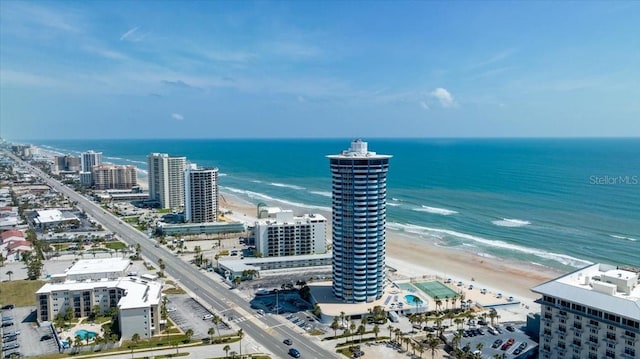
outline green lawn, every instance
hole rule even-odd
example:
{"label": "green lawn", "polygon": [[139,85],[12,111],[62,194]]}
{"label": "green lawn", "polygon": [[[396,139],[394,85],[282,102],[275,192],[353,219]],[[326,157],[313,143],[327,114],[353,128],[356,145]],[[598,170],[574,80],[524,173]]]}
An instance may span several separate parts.
{"label": "green lawn", "polygon": [[0,297],[2,297],[2,304],[13,304],[17,307],[30,306],[36,305],[35,292],[42,287],[45,283],[44,281],[34,280],[12,280],[14,281],[0,283]]}
{"label": "green lawn", "polygon": [[109,242],[105,243],[105,246],[110,249],[115,250],[120,250],[128,248],[126,247],[128,246],[124,243],[117,241],[112,241],[114,242]]}

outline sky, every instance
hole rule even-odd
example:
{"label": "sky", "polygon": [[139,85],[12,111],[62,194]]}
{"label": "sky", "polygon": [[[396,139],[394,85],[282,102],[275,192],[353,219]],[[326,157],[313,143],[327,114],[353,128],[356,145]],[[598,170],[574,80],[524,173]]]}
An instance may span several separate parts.
{"label": "sky", "polygon": [[640,1],[549,2],[545,1],[275,1],[22,1],[4,0],[0,2],[0,137],[11,139],[222,138],[463,137],[640,137]]}

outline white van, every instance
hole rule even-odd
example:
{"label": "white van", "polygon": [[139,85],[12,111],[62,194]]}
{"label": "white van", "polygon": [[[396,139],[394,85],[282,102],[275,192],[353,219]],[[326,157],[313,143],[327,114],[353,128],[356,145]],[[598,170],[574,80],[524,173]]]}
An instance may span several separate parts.
{"label": "white van", "polygon": [[488,327],[487,325],[487,330],[490,334],[495,335],[499,334],[498,333],[495,329],[495,328],[490,325]]}

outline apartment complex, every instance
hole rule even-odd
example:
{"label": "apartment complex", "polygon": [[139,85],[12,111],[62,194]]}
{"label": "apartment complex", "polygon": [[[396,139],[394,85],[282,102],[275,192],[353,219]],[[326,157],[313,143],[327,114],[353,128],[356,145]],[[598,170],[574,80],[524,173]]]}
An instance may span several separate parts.
{"label": "apartment complex", "polygon": [[348,303],[367,302],[375,301],[383,295],[385,283],[386,201],[386,179],[390,156],[368,151],[366,142],[358,139],[352,142],[350,148],[337,155],[329,155],[332,181],[333,292],[336,297]]}
{"label": "apartment complex", "polygon": [[169,208],[178,209],[184,207],[184,194],[185,190],[184,181],[184,172],[186,165],[186,157],[177,157],[166,154],[158,153],[153,153],[148,156],[149,199],[158,202],[161,208]]}
{"label": "apartment complex", "polygon": [[185,196],[185,221],[191,223],[208,223],[217,221],[218,201],[218,168],[198,168],[194,163],[184,171]]}
{"label": "apartment complex", "polygon": [[292,210],[282,210],[279,208],[269,208],[269,218],[263,219],[256,221],[252,233],[255,240],[256,247],[256,251],[264,257],[271,257],[294,256],[316,254],[322,254],[327,252],[326,243],[326,227],[327,221],[325,217],[319,214],[306,214],[302,216],[294,216]]}
{"label": "apartment complex", "polygon": [[543,359],[565,358],[572,359],[613,359],[618,358],[631,359],[640,357],[640,288],[638,271],[625,270],[606,264],[594,264],[532,288],[532,291],[543,296],[538,301],[541,305],[541,313],[539,357]]}
{"label": "apartment complex", "polygon": [[104,164],[98,165],[92,167],[93,188],[97,190],[120,189],[131,189],[137,185],[137,180],[136,167],[131,165],[121,165]]}
{"label": "apartment complex", "polygon": [[65,312],[68,307],[72,309],[74,317],[84,317],[89,315],[94,306],[99,306],[102,313],[111,308],[117,308],[121,333],[123,338],[130,338],[134,333],[138,333],[142,338],[147,338],[160,333],[160,327],[161,283],[145,280],[135,277],[126,277],[125,273],[130,261],[120,258],[106,258],[93,260],[80,260],[65,273],[52,275],[51,282],[46,284],[36,292],[37,316],[37,321],[54,321],[57,315]]}

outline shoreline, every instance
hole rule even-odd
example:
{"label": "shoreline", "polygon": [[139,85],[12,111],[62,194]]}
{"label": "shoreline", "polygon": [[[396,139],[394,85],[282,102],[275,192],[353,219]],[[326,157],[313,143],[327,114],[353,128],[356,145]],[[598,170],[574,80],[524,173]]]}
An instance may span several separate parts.
{"label": "shoreline", "polygon": [[[484,287],[492,291],[503,293],[507,296],[512,295],[530,305],[538,297],[529,289],[566,273],[559,270],[545,266],[494,257],[488,257],[459,248],[447,247],[440,246],[433,242],[417,238],[409,234],[387,229],[387,239],[386,264],[399,272],[396,272],[406,278],[421,277],[425,275],[437,275],[444,278],[452,278],[453,282],[461,281],[467,284],[472,283],[478,287]],[[221,191],[221,207],[233,211],[230,217],[240,221],[252,223],[256,218],[254,204],[232,193]],[[331,216],[322,213],[327,219],[327,243],[331,243]],[[293,208],[289,206],[282,208],[291,208],[296,215],[306,212],[304,208]],[[278,205],[273,202],[272,206]]]}

